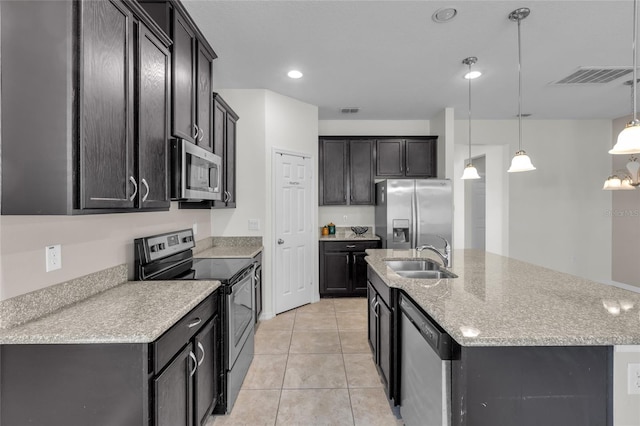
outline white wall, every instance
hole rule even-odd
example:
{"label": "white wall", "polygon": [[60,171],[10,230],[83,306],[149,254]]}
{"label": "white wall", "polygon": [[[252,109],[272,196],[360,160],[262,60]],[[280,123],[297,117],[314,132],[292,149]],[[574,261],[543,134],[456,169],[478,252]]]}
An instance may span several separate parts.
{"label": "white wall", "polygon": [[[607,213],[611,208],[611,195],[606,191],[602,191],[603,178],[610,173],[610,157],[607,151],[611,145],[611,120],[563,120],[549,121],[534,120],[523,123],[523,147],[531,157],[537,171],[509,174],[509,253],[511,257],[601,282],[611,282],[611,220]],[[509,157],[517,150],[517,133],[513,133]]]}
{"label": "white wall", "polygon": [[[172,203],[170,212],[129,213],[77,216],[0,216],[0,300],[6,299],[43,288],[107,268],[127,263],[129,268],[129,278],[133,278],[133,263],[134,259],[133,242],[135,238],[191,227],[194,223],[198,224],[197,240],[211,236],[209,210],[179,210],[176,203]],[[45,273],[45,245],[62,244],[62,269]]]}
{"label": "white wall", "polygon": [[[269,318],[274,315],[272,275],[273,271],[271,263],[274,243],[272,233],[273,220],[272,211],[272,152],[274,148],[306,154],[311,157],[314,168],[312,194],[314,206],[317,199],[318,111],[317,107],[267,90],[257,89],[219,89],[218,92],[240,117],[237,128],[237,155],[236,162],[238,169],[236,174],[237,196],[237,207],[233,209],[213,210],[211,214],[212,231],[214,236],[263,236],[263,266],[264,317]],[[312,247],[312,258],[314,269],[311,273],[314,283],[315,298],[318,298],[318,247],[316,243]],[[261,231],[248,231],[247,219],[259,219],[261,223]],[[318,225],[317,216],[312,219],[312,229],[317,229]]]}
{"label": "white wall", "polygon": [[443,179],[443,178],[454,179],[454,149],[455,139],[454,110],[451,106],[442,110],[431,122],[433,135],[438,135],[437,154],[437,177]]}

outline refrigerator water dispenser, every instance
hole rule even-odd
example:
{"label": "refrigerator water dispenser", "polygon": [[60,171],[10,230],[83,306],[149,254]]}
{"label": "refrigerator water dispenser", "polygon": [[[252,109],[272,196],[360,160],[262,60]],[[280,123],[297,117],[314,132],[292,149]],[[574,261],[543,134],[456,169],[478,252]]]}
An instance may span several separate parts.
{"label": "refrigerator water dispenser", "polygon": [[405,242],[409,242],[409,225],[410,221],[407,219],[393,219],[393,242],[397,242],[401,243]]}

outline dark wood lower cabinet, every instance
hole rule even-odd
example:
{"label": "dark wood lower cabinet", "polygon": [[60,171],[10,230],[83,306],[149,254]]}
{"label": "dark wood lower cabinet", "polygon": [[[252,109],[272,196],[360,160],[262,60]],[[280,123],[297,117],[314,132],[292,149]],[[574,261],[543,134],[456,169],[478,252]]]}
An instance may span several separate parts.
{"label": "dark wood lower cabinet", "polygon": [[391,292],[386,295],[382,295],[377,291],[372,282],[369,282],[367,287],[368,299],[368,338],[369,344],[372,350],[373,359],[384,387],[385,392],[390,400],[396,399],[395,395],[394,386],[397,381],[394,376],[395,370],[392,363],[395,358],[394,344],[394,318],[393,314]]}
{"label": "dark wood lower cabinet", "polygon": [[338,297],[365,296],[367,291],[367,265],[364,259],[366,256],[365,249],[380,248],[380,240],[358,241],[320,241],[320,296]]}
{"label": "dark wood lower cabinet", "polygon": [[0,395],[0,424],[9,426],[26,424],[57,426],[113,425],[124,426],[154,425],[159,426],[201,426],[206,423],[221,394],[222,360],[221,305],[216,291],[152,343],[102,344],[88,344],[4,345],[0,347]]}

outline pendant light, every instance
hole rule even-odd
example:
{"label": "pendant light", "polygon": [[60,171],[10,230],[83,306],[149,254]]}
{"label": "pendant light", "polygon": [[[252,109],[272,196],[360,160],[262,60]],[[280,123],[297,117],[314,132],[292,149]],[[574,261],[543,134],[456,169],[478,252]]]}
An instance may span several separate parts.
{"label": "pendant light", "polygon": [[611,154],[629,154],[640,153],[640,121],[637,120],[636,108],[637,80],[637,58],[636,54],[637,34],[637,8],[638,0],[634,0],[633,19],[633,41],[632,45],[633,59],[632,101],[633,115],[632,119],[619,134],[615,146],[608,152]]}
{"label": "pendant light", "polygon": [[471,83],[472,77],[471,70],[471,66],[477,62],[477,57],[468,57],[461,62],[465,65],[468,65],[469,71],[467,75],[464,77],[468,79],[468,129],[469,135],[468,139],[469,157],[469,161],[465,168],[461,179],[467,180],[468,179],[480,179],[479,175],[476,168],[472,165],[471,150]]}
{"label": "pendant light", "polygon": [[530,158],[522,148],[522,82],[521,49],[521,36],[520,31],[521,21],[530,15],[530,8],[519,8],[509,14],[509,20],[517,22],[518,26],[518,108],[519,143],[519,148],[512,160],[511,165],[507,172],[519,172],[535,170],[536,169],[532,164]]}

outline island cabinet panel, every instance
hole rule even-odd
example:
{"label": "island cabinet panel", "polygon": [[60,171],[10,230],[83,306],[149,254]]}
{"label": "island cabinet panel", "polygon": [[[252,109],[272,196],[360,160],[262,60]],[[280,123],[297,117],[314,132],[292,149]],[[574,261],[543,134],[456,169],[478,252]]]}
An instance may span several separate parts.
{"label": "island cabinet panel", "polygon": [[556,426],[606,426],[613,425],[612,347],[596,346],[570,346],[566,347],[461,347],[460,357],[452,362],[452,424],[463,426],[515,425],[530,426],[543,425]]}

